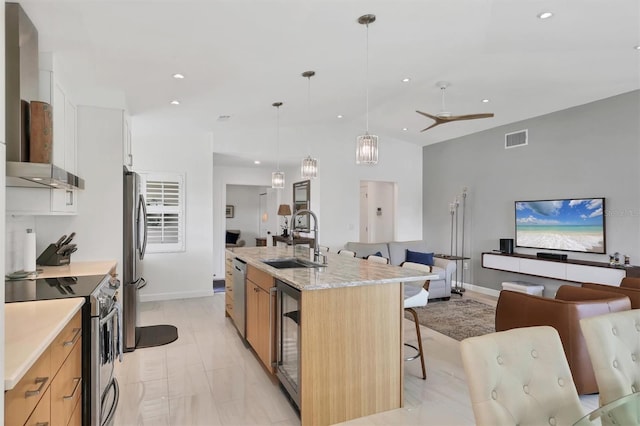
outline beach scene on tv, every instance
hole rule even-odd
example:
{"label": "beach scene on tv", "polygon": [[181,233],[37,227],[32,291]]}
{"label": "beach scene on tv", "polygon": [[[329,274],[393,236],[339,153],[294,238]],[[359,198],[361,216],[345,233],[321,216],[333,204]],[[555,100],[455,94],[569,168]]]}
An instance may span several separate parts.
{"label": "beach scene on tv", "polygon": [[604,221],[603,198],[594,198],[592,199],[575,199],[536,201],[524,201],[515,203],[516,213],[516,245],[522,247],[560,250],[599,253],[604,253]]}

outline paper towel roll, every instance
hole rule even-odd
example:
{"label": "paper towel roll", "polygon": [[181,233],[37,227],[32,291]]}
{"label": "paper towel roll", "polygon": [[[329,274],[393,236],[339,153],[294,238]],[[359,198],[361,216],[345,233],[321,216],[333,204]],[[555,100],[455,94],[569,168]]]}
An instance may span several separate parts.
{"label": "paper towel roll", "polygon": [[32,229],[27,229],[26,232],[24,244],[24,262],[23,269],[28,272],[34,272],[36,269],[36,236]]}

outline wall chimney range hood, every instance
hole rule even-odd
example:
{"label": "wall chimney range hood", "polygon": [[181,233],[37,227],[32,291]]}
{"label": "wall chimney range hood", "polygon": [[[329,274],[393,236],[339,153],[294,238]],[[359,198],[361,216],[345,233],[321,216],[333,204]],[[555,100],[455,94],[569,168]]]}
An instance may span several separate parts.
{"label": "wall chimney range hood", "polygon": [[84,180],[52,164],[29,162],[28,154],[29,134],[29,113],[28,102],[39,100],[39,84],[38,35],[37,30],[19,3],[5,3],[5,108],[6,130],[6,186],[15,187],[39,187],[84,189]]}

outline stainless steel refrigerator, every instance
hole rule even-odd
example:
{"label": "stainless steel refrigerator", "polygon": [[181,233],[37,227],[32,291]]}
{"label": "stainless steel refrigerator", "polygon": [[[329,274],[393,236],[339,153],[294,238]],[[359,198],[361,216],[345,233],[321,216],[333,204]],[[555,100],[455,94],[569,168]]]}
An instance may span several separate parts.
{"label": "stainless steel refrigerator", "polygon": [[142,276],[142,262],[147,248],[148,220],[142,178],[137,173],[130,171],[125,166],[123,177],[123,232],[123,277],[122,281],[123,291],[123,318],[124,352],[131,352],[138,348],[152,347],[167,344],[177,340],[178,336],[177,328],[172,325],[158,325],[140,326],[139,313],[139,290],[146,286],[147,282]]}
{"label": "stainless steel refrigerator", "polygon": [[146,205],[141,185],[141,178],[137,173],[129,171],[125,166],[123,180],[123,207],[124,211],[123,224],[124,235],[123,242],[123,317],[124,351],[134,351],[137,344],[136,328],[139,322],[138,303],[138,291],[146,285],[146,281],[142,276],[142,261],[145,255],[147,239],[147,224]]}

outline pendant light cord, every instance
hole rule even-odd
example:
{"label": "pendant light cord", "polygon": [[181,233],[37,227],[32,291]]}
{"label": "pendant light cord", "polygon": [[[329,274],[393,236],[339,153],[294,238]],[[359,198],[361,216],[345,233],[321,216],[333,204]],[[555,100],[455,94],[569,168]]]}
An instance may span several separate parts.
{"label": "pendant light cord", "polygon": [[277,106],[277,129],[276,133],[277,147],[277,169],[278,173],[280,171],[279,166],[279,110],[280,106]]}
{"label": "pendant light cord", "polygon": [[[310,100],[311,94],[310,87],[311,89],[311,85],[310,83],[312,74],[307,77],[308,79],[308,113],[307,111],[308,116],[308,120],[310,123],[311,117],[311,104]],[[310,140],[308,137],[307,142],[307,147],[308,155],[309,157],[311,153],[310,144]]]}
{"label": "pendant light cord", "polygon": [[366,133],[369,134],[369,25],[367,22],[366,27]]}

